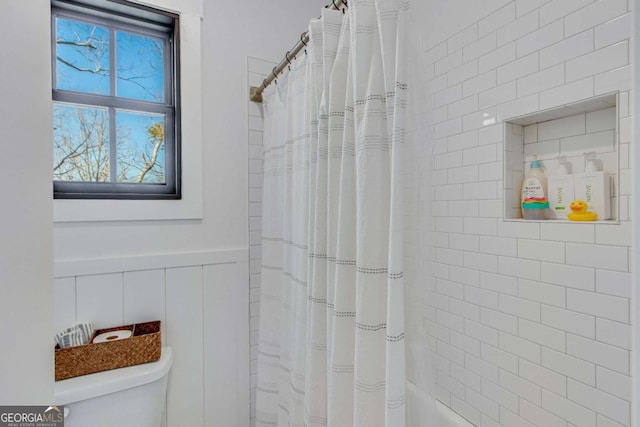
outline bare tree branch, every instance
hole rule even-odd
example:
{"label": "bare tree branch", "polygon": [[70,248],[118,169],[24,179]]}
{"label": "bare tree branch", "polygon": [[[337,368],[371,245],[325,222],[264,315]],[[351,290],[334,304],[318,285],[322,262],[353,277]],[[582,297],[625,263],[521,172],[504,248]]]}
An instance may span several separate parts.
{"label": "bare tree branch", "polygon": [[87,41],[81,42],[73,41],[58,39],[56,39],[56,44],[72,45],[74,46],[83,47],[87,47],[91,49],[97,50],[99,48],[95,45],[90,43],[90,39],[85,40]]}
{"label": "bare tree branch", "polygon": [[95,74],[98,74],[104,71],[108,73],[109,70],[102,69],[98,64],[96,68],[97,69],[82,68],[75,65],[65,60],[59,56],[56,56],[57,60],[70,67],[78,71],[83,72],[87,72]]}
{"label": "bare tree branch", "polygon": [[[84,142],[82,142],[69,153],[62,158],[58,163],[58,164],[54,166],[54,172],[57,172],[58,170],[66,161],[79,156],[85,153],[86,153],[86,148],[81,152],[79,152],[80,148],[81,148],[85,145]],[[60,174],[60,172],[57,173]]]}

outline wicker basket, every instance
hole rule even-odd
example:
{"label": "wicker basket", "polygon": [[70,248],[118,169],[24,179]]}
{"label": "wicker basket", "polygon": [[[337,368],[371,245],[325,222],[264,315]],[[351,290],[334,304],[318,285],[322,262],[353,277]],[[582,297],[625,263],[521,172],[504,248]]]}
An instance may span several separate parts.
{"label": "wicker basket", "polygon": [[160,321],[153,321],[144,323],[97,330],[93,337],[103,333],[119,330],[129,330],[133,332],[130,338],[99,343],[90,343],[85,345],[63,349],[56,346],[55,351],[55,380],[57,381],[98,372],[155,361],[159,359],[161,355]]}

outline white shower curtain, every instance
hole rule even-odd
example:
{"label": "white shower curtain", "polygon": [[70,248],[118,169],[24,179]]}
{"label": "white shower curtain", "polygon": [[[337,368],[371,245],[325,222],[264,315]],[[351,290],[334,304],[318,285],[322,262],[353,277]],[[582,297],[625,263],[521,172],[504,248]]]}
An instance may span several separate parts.
{"label": "white shower curtain", "polygon": [[263,233],[256,418],[256,426],[406,427],[406,368],[403,251],[403,152],[405,148],[407,110],[406,30],[410,6],[407,0],[358,0],[350,3],[348,13],[324,9],[320,20],[311,21],[309,51],[294,62],[291,70],[265,91]]}

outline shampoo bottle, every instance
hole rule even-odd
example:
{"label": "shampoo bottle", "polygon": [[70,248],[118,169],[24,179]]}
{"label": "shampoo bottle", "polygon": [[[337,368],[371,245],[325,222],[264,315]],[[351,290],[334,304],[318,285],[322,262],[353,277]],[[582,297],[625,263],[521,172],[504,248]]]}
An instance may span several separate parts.
{"label": "shampoo bottle", "polygon": [[531,164],[528,172],[523,181],[522,190],[522,208],[523,218],[529,220],[546,220],[548,215],[549,205],[547,198],[547,178],[542,170],[541,163],[534,154],[534,159]]}
{"label": "shampoo bottle", "polygon": [[597,164],[595,153],[585,153],[585,173],[575,174],[575,198],[586,201],[590,210],[598,214],[598,220],[605,220],[611,218],[611,181],[610,174],[600,171]]}
{"label": "shampoo bottle", "polygon": [[569,169],[565,155],[559,158],[559,168],[557,174],[553,175],[548,178],[549,205],[550,205],[549,216],[550,219],[558,219],[567,220],[567,214],[571,212],[570,205],[575,198],[574,185],[574,176],[569,174]]}

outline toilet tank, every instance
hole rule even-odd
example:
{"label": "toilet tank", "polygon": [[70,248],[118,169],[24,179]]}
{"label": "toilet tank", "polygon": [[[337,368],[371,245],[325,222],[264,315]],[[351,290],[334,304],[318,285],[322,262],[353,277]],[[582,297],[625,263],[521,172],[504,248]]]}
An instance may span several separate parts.
{"label": "toilet tank", "polygon": [[55,382],[54,397],[55,405],[65,405],[65,427],[159,427],[164,414],[168,376],[173,360],[171,347],[163,347],[159,361],[92,374]]}

